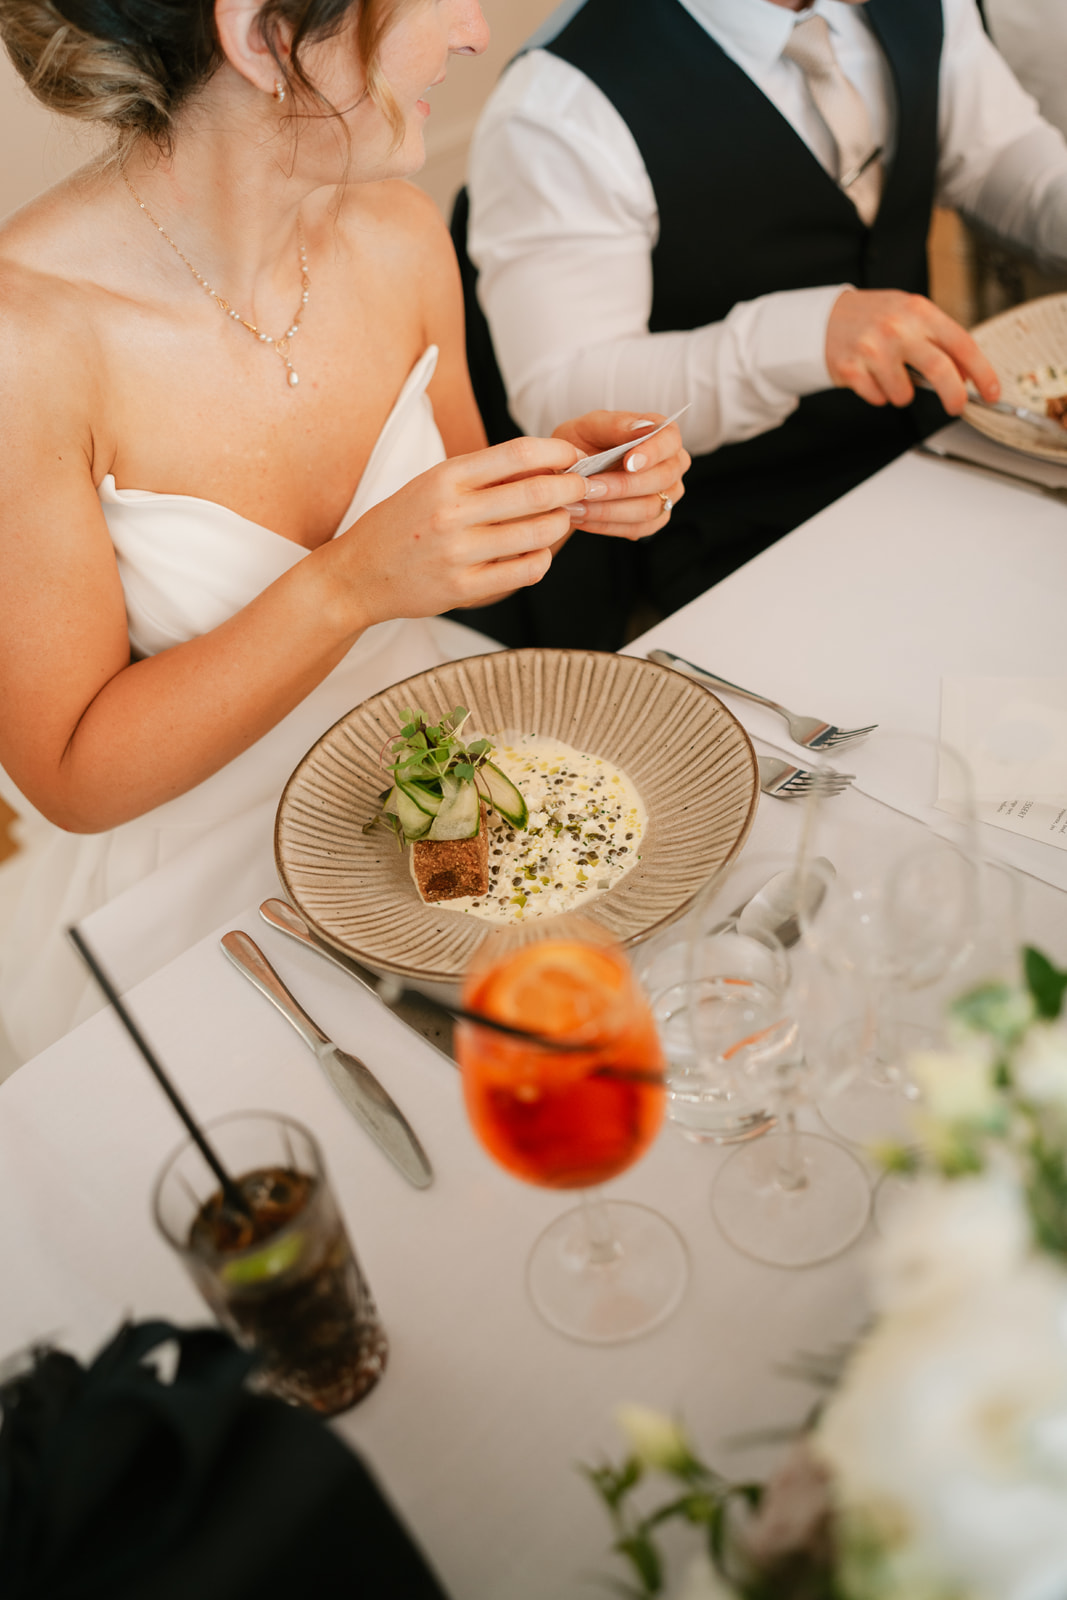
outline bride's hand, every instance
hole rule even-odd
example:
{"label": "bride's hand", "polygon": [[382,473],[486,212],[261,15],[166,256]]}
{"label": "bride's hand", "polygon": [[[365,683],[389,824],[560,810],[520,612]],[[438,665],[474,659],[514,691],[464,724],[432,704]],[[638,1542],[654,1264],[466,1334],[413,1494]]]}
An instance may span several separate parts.
{"label": "bride's hand", "polygon": [[579,459],[580,450],[563,438],[543,439],[524,437],[466,455],[453,457],[419,476],[363,516],[333,542],[346,565],[364,624],[393,618],[436,615],[453,608],[487,603],[514,589],[537,583],[551,565],[552,551],[576,524],[572,512],[590,490],[586,481],[576,475],[559,476]]}
{"label": "bride's hand", "polygon": [[[662,497],[666,495],[674,508],[685,493],[683,477],[692,460],[682,444],[679,429],[674,423],[644,443],[639,439],[617,468],[602,473],[589,481],[605,486],[597,498],[591,500],[573,526],[592,532],[636,541],[664,527],[671,515]],[[568,440],[590,456],[632,440],[635,432],[642,432],[664,421],[662,413],[598,411],[560,425],[553,436]]]}

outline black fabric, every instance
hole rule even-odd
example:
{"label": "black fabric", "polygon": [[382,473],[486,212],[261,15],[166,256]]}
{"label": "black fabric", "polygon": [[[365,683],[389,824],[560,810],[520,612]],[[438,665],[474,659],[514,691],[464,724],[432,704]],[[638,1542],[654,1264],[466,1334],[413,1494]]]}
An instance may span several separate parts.
{"label": "black fabric", "polygon": [[[242,1388],[252,1359],[217,1329],[180,1330],[161,1322],[125,1327],[86,1370],[70,1356],[53,1351],[40,1355],[32,1371],[0,1389],[0,1594],[7,1600],[299,1600],[305,1595],[324,1600],[447,1600],[438,1583],[366,1470],[319,1418]],[[172,1339],[180,1345],[180,1361],[173,1383],[163,1384],[144,1357]]]}
{"label": "black fabric", "polygon": [[469,197],[465,187],[456,196],[451,221],[451,232],[460,268],[465,308],[467,361],[478,405],[490,444],[501,443],[520,435],[522,430],[510,416],[504,383],[498,367],[488,324],[477,299],[477,272],[466,249],[469,218]]}
{"label": "black fabric", "polygon": [[[677,0],[589,0],[546,48],[577,67],[611,99],[634,135],[655,191],[661,228],[653,259],[654,289],[650,331],[689,329],[722,320],[736,303],[780,290],[850,282],[861,288],[927,289],[926,244],[936,183],[938,80],[943,28],[941,0],[869,0],[864,9],[890,64],[897,101],[897,145],[874,226],[869,229],[793,128]],[[884,465],[947,419],[935,397],[921,394],[907,410],[871,407],[849,391],[831,390],[804,399],[782,426],[696,459],[686,481],[687,493],[667,528],[646,545],[621,556],[618,542],[603,540],[585,563],[587,590],[601,596],[598,626],[621,637],[623,617],[604,615],[623,596],[643,595],[665,611],[675,610]],[[573,598],[567,548],[555,564],[539,609],[567,607],[563,643],[584,644],[588,597]],[[477,614],[477,625],[500,634],[492,608]]]}

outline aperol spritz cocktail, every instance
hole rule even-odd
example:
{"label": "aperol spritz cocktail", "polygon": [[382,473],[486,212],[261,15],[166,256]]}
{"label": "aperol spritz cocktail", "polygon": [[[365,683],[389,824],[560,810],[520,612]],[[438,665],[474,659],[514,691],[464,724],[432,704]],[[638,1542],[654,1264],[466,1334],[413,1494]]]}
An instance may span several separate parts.
{"label": "aperol spritz cocktail", "polygon": [[604,1182],[631,1166],[653,1141],[665,1111],[664,1061],[653,1018],[620,952],[574,941],[553,940],[530,944],[471,980],[463,999],[467,1008],[515,1026],[590,1048],[554,1052],[478,1027],[461,1028],[460,1051],[467,1110],[480,1141],[501,1165],[525,1182],[555,1188],[584,1188]]}
{"label": "aperol spritz cocktail", "polygon": [[686,1251],[674,1228],[655,1212],[630,1202],[604,1202],[588,1191],[629,1168],[648,1149],[662,1123],[666,1102],[665,1063],[652,1015],[622,953],[613,947],[572,937],[541,936],[474,969],[462,994],[465,1009],[558,1042],[561,1048],[507,1036],[464,1021],[455,1035],[468,1113],[480,1142],[500,1165],[525,1182],[544,1187],[582,1190],[583,1205],[555,1221],[534,1245],[527,1281],[536,1308],[558,1330],[594,1343],[631,1338],[662,1322],[678,1303],[687,1277]]}

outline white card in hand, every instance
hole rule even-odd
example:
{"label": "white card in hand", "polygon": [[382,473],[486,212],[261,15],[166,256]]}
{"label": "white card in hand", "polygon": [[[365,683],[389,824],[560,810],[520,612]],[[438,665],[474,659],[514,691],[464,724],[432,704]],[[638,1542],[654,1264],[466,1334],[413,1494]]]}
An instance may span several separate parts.
{"label": "white card in hand", "polygon": [[677,420],[689,407],[688,403],[662,423],[627,443],[610,449],[593,456],[584,458],[565,471],[585,478],[610,468],[627,453]]}

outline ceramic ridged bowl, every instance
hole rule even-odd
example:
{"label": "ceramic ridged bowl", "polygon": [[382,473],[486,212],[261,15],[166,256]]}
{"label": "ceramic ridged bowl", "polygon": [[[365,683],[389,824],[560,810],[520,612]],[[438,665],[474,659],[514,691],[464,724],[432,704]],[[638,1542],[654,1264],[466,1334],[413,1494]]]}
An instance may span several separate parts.
{"label": "ceramic ridged bowl", "polygon": [[[1067,294],[1056,294],[1010,309],[971,330],[973,336],[1000,376],[1004,401],[1044,414],[1044,400],[1067,393]],[[1067,430],[1063,431],[1061,444],[1055,435],[1035,428],[1018,419],[968,405],[963,416],[972,427],[999,443],[1040,459],[1067,465]]]}
{"label": "ceramic ridged bowl", "polygon": [[709,877],[740,850],[754,819],[759,794],[755,753],[741,725],[709,691],[667,668],[625,655],[537,648],[499,652],[447,663],[398,683],[360,704],[324,734],[295,769],[281,797],[275,828],[275,861],[286,894],[322,938],[366,966],[428,984],[454,985],[494,925],[421,901],[394,836],[380,825],[364,833],[388,781],[379,758],[399,729],[402,708],[416,706],[437,717],[461,703],[472,711],[471,727],[489,735],[506,730],[551,737],[620,766],[637,786],[649,816],[639,864],[613,888],[582,904],[582,914],[628,946],[679,916]]}

